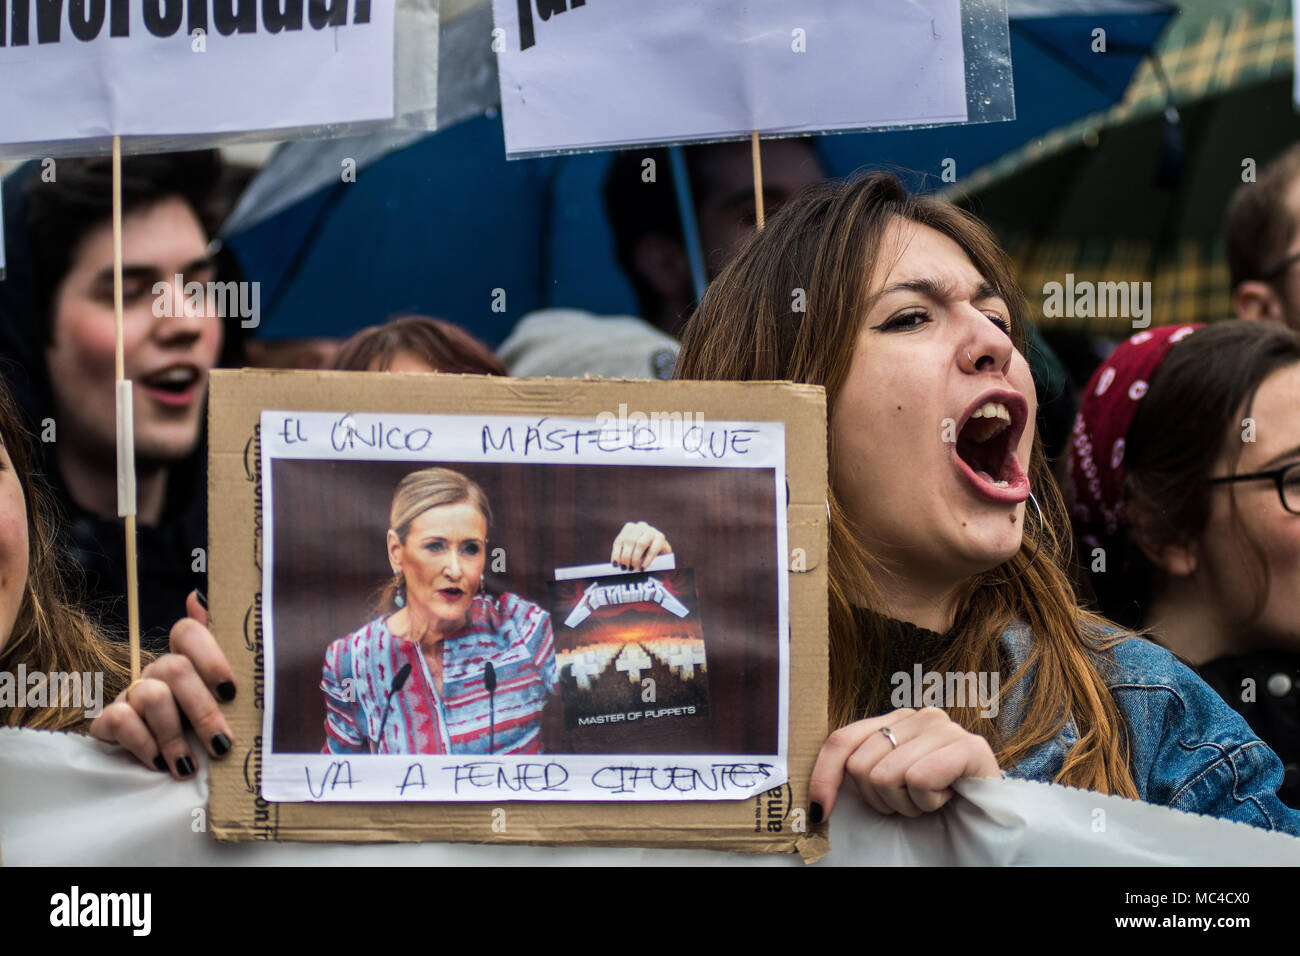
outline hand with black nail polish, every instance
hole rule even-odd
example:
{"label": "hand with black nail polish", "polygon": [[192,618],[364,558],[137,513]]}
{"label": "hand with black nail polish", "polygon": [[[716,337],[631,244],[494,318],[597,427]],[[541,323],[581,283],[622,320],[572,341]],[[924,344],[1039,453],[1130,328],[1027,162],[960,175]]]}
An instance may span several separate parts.
{"label": "hand with black nail polish", "polygon": [[233,735],[219,704],[234,699],[236,692],[232,669],[207,626],[208,616],[197,591],[187,601],[189,616],[176,623],[171,632],[171,652],[156,659],[141,671],[141,678],[108,705],[90,727],[91,736],[124,746],[145,764],[165,772],[170,768],[176,778],[191,777],[198,768],[185,734],[184,721],[188,721],[213,758],[222,758],[233,749]]}
{"label": "hand with black nail polish", "polygon": [[647,570],[651,562],[660,555],[671,553],[672,548],[665,535],[657,529],[645,522],[628,522],[623,526],[612,545],[610,563],[624,570]]}

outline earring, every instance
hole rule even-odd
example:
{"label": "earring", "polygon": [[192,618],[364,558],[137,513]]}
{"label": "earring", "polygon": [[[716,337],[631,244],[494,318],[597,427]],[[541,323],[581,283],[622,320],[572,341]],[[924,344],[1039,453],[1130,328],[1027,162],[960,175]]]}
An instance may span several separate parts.
{"label": "earring", "polygon": [[406,583],[401,571],[395,571],[396,585],[393,599],[395,604],[399,609],[405,606],[405,597]]}

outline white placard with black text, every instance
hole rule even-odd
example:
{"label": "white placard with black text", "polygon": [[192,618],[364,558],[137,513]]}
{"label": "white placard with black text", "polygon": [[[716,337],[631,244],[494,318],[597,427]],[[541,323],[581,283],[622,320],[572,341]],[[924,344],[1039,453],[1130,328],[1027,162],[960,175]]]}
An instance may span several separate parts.
{"label": "white placard with black text", "polygon": [[[505,800],[626,802],[749,799],[788,782],[789,682],[789,590],[786,557],[789,553],[785,515],[785,425],[780,422],[703,421],[676,414],[651,418],[635,413],[622,420],[608,412],[593,418],[265,410],[261,412],[262,508],[262,629],[265,659],[261,777],[263,799],[276,802],[481,802]],[[626,753],[614,751],[560,752],[452,749],[450,736],[422,751],[376,751],[367,743],[346,752],[321,746],[326,732],[313,728],[310,753],[283,744],[276,726],[282,692],[279,662],[311,631],[285,610],[295,599],[277,586],[277,568],[319,553],[281,542],[292,522],[278,518],[277,500],[317,494],[294,485],[279,467],[294,461],[329,470],[342,463],[409,462],[412,466],[449,465],[601,466],[610,469],[608,482],[647,481],[627,477],[627,466],[660,467],[709,475],[724,471],[751,472],[770,489],[770,516],[771,538],[764,539],[775,588],[771,631],[755,630],[750,654],[764,646],[777,648],[746,671],[753,681],[760,665],[775,679],[776,693],[766,714],[772,729],[771,752],[736,753],[692,750]],[[658,596],[597,594],[583,616],[606,604],[653,602],[682,618],[686,610],[653,580]],[[613,565],[551,566],[537,558],[548,579],[567,580],[619,571]],[[684,717],[683,708],[601,715],[591,723],[624,721],[639,727],[654,720]],[[447,719],[431,674],[424,679],[440,727]],[[759,525],[758,514],[735,504],[730,523]],[[677,566],[675,553],[663,556],[647,570],[658,572]],[[719,661],[699,656],[700,673],[720,674]],[[310,685],[324,689],[319,665],[311,672]],[[402,676],[386,697],[392,700],[407,678]],[[599,668],[620,669],[605,659]],[[385,703],[385,713],[403,713]],[[671,749],[671,737],[656,742]]]}
{"label": "white placard with black text", "polygon": [[968,119],[959,0],[804,0],[796,5],[782,0],[694,0],[690,3],[629,4],[608,0],[494,0],[494,48],[498,51],[507,153],[512,155],[659,142],[732,138],[754,131],[772,134],[961,122]]}
{"label": "white placard with black text", "polygon": [[102,0],[90,3],[2,3],[0,14],[0,142],[37,143],[111,136],[169,136],[286,128],[391,119],[394,107],[394,3],[390,0],[303,0],[297,3],[265,4],[250,0]]}

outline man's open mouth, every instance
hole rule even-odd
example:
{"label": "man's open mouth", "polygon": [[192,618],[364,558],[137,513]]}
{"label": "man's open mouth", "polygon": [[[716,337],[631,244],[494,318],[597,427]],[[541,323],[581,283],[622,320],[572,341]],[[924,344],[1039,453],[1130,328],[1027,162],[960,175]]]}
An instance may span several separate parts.
{"label": "man's open mouth", "polygon": [[1017,392],[997,391],[983,395],[967,409],[958,429],[954,457],[958,467],[979,492],[996,500],[1011,502],[1023,501],[1028,495],[1028,481],[1017,457],[1017,448],[1027,422],[1028,410],[1026,401]]}
{"label": "man's open mouth", "polygon": [[152,374],[141,379],[144,384],[150,388],[176,395],[183,394],[196,384],[199,378],[199,373],[197,368],[191,365],[176,365]]}

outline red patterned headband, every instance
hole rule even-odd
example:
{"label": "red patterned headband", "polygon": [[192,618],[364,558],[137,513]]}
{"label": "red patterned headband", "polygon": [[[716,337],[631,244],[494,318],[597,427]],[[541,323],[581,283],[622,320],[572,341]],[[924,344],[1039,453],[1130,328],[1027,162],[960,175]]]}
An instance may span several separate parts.
{"label": "red patterned headband", "polygon": [[1082,397],[1070,444],[1070,471],[1074,487],[1073,511],[1080,531],[1081,545],[1087,550],[1113,543],[1124,523],[1123,483],[1125,474],[1124,455],[1127,433],[1151,378],[1174,344],[1203,326],[1199,325],[1178,325],[1146,330],[1123,342],[1093,374]]}

